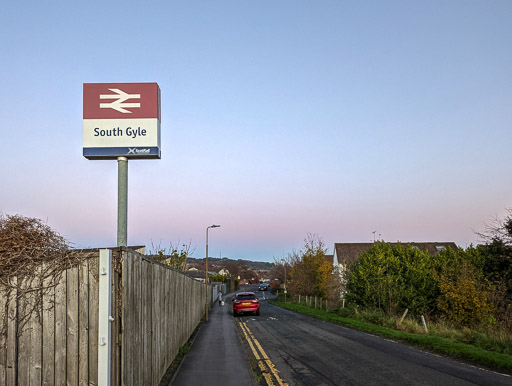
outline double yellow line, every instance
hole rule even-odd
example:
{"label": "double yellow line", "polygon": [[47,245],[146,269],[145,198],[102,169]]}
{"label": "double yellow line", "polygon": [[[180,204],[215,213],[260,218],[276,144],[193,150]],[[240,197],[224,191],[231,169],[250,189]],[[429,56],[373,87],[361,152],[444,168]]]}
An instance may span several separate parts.
{"label": "double yellow line", "polygon": [[269,386],[275,385],[272,376],[273,375],[278,385],[283,386],[288,386],[288,384],[281,379],[278,374],[279,372],[257,340],[252,333],[245,322],[239,320],[239,323],[252,351],[264,378]]}

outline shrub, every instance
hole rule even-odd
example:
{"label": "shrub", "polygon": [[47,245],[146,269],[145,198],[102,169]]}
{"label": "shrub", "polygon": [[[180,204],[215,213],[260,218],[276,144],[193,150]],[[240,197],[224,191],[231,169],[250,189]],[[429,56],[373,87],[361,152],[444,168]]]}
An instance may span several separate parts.
{"label": "shrub", "polygon": [[456,272],[452,275],[442,274],[439,278],[439,283],[441,294],[438,300],[438,306],[440,310],[444,312],[448,319],[462,326],[476,326],[485,323],[492,323],[494,319],[493,314],[494,310],[492,306],[488,301],[490,293],[486,287],[485,281],[471,265],[465,262],[459,272]]}

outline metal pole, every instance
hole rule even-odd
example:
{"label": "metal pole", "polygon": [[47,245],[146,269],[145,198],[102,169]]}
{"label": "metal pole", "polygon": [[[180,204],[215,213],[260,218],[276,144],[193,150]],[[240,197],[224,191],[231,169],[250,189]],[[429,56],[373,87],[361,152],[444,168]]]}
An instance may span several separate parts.
{"label": "metal pole", "polygon": [[284,263],[284,270],[285,274],[284,281],[284,288],[285,300],[285,304],[287,300],[287,296],[286,281],[287,276],[286,273],[286,260]]}
{"label": "metal pole", "polygon": [[206,294],[205,303],[205,320],[208,321],[208,307],[209,309],[208,300],[208,231],[209,227],[207,227],[206,232],[206,250],[205,271],[205,296]]}
{"label": "metal pole", "polygon": [[117,157],[118,165],[118,208],[117,231],[117,247],[127,246],[127,214],[128,192],[128,157]]}
{"label": "metal pole", "polygon": [[208,321],[208,310],[209,306],[208,299],[208,294],[209,290],[208,285],[208,232],[209,228],[216,228],[221,226],[219,225],[214,224],[206,228],[206,248],[205,269],[205,293],[206,297],[205,310],[205,320]]}

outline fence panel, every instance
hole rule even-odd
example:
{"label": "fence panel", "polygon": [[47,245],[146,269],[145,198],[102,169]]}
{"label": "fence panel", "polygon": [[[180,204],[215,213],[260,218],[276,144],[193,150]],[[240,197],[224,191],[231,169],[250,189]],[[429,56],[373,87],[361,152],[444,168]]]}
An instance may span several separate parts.
{"label": "fence panel", "polygon": [[[97,348],[97,310],[89,302],[92,298],[97,304],[97,283],[90,277],[89,262],[85,259],[81,265],[66,270],[53,282],[51,277],[44,277],[49,266],[43,265],[34,271],[34,276],[20,281],[19,292],[14,288],[8,293],[5,288],[0,289],[0,321],[4,333],[0,335],[0,385],[82,385],[97,384],[97,364],[91,365],[91,355]],[[11,279],[15,286],[17,282],[16,278]]]}
{"label": "fence panel", "polygon": [[[2,326],[0,337],[0,385],[98,385],[98,362],[99,250],[89,251],[80,265],[67,269],[52,283],[50,278],[44,279],[43,287],[50,290],[29,291],[18,300],[16,289],[0,288],[0,322]],[[112,282],[112,317],[111,385],[157,385],[182,345],[186,342],[204,314],[204,284],[128,249],[114,251],[114,266]],[[35,307],[29,319],[21,320],[21,312]],[[27,282],[21,286],[21,290],[34,284]]]}
{"label": "fence panel", "polygon": [[145,258],[130,250],[124,250],[123,255],[123,282],[125,286],[123,299],[123,340],[122,344],[123,360],[123,375],[127,385],[146,384],[157,385],[179,350],[179,347],[185,343],[199,322],[203,314],[204,308],[202,293],[203,284],[183,275],[182,273]]}

